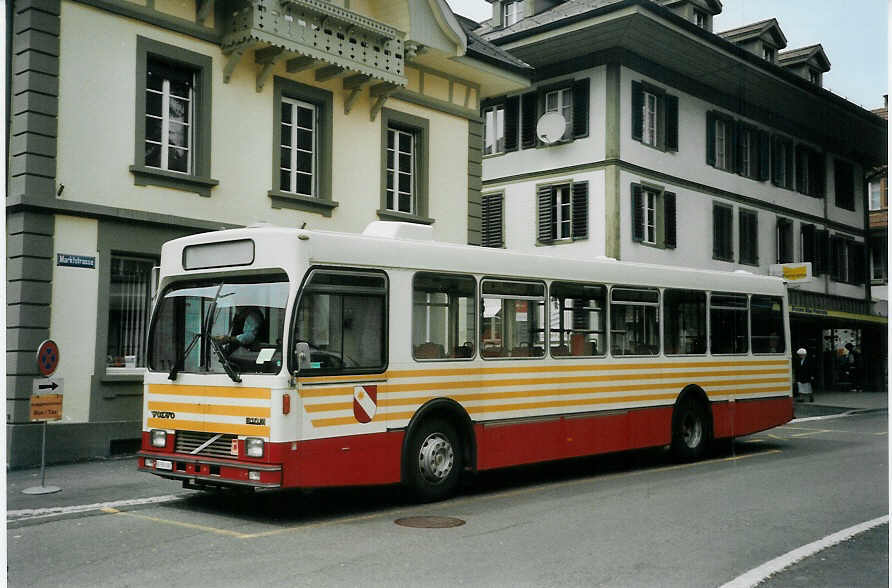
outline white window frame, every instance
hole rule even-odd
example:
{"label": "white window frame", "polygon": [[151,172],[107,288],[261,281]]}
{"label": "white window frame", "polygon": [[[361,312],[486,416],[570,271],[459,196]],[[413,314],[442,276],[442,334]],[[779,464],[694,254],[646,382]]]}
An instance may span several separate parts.
{"label": "white window frame", "polygon": [[[388,210],[409,214],[416,214],[416,193],[415,184],[417,180],[416,166],[417,146],[417,136],[413,132],[394,127],[387,127],[388,138],[392,138],[393,147],[385,147],[387,151],[393,153],[393,167],[387,167],[386,172],[387,176],[392,179],[392,188],[386,188],[387,193],[392,197],[392,205]],[[407,194],[399,189],[399,178],[401,174],[407,174],[410,180],[409,185],[409,210],[400,210],[400,194]],[[410,151],[406,152],[400,151],[400,136],[408,136],[410,140]],[[400,167],[400,154],[409,154],[409,169],[405,170]]]}
{"label": "white window frame", "polygon": [[695,9],[694,12],[694,17],[695,23],[699,28],[706,29],[708,28],[708,21],[706,13]]}
{"label": "white window frame", "polygon": [[727,150],[730,138],[729,127],[730,123],[726,120],[717,116],[714,120],[715,128],[715,141],[714,145],[715,149],[715,165],[717,169],[729,170],[729,160]]}
{"label": "white window frame", "polygon": [[572,88],[568,87],[549,91],[545,93],[545,112],[557,112],[561,114],[566,122],[565,130],[562,139],[565,140],[570,138],[572,133]]}
{"label": "white window frame", "polygon": [[643,237],[642,242],[646,244],[656,245],[657,241],[657,202],[659,195],[656,191],[646,188],[642,188],[642,199],[641,197],[643,231],[642,232]]}
{"label": "white window frame", "polygon": [[656,94],[643,89],[642,112],[642,143],[652,146],[657,147],[659,142],[659,109],[660,97]]}
{"label": "white window frame", "polygon": [[874,246],[870,248],[871,283],[877,284],[886,282],[886,275],[885,260],[883,254],[885,252],[885,248],[881,246],[879,247]]}
{"label": "white window frame", "polygon": [[[162,100],[161,109],[161,116],[149,114],[148,108],[149,99],[146,100],[146,119],[161,120],[161,138],[160,142],[148,138],[148,133],[144,139],[146,144],[158,145],[160,149],[160,161],[157,167],[144,162],[147,167],[188,175],[192,174],[193,162],[194,127],[195,115],[195,79],[194,72],[185,68],[180,68],[186,71],[190,71],[194,82],[189,86],[188,96],[182,97],[171,93],[169,79],[163,78],[161,91],[150,88],[147,80],[145,89],[147,94],[153,94],[160,95]],[[187,102],[188,122],[170,121],[170,108],[171,96],[176,100],[181,100]],[[181,149],[186,151],[186,171],[169,169],[169,148]],[[186,126],[186,146],[180,146],[170,143],[170,131],[172,124]],[[147,77],[151,69],[151,59],[147,65]],[[169,63],[164,63],[171,68],[177,67]]]}
{"label": "white window frame", "polygon": [[765,60],[773,63],[775,60],[776,51],[775,48],[768,46],[763,46],[762,56]]}
{"label": "white window frame", "polygon": [[[123,367],[106,365],[105,370],[107,375],[140,375],[144,374],[147,357],[146,335],[148,331],[151,312],[151,270],[145,277],[145,282],[133,281],[125,284],[126,291],[121,297],[125,306],[122,310],[122,314],[127,320],[121,327],[127,334],[122,357],[125,363]],[[158,264],[157,258],[112,254],[110,260],[110,264],[132,262],[139,264],[151,264],[150,267]],[[110,319],[112,308],[111,296],[113,288],[112,275],[109,275],[109,305],[106,312]],[[135,365],[128,366],[130,356],[135,358]],[[111,333],[107,332],[105,336],[110,337]]]}
{"label": "white window frame", "polygon": [[882,188],[880,182],[870,182],[868,191],[869,197],[869,210],[871,211],[882,210]]}
{"label": "white window frame", "polygon": [[[283,96],[282,103],[291,106],[291,123],[280,121],[279,135],[280,139],[280,149],[287,147],[290,151],[290,159],[286,168],[284,161],[280,161],[280,172],[289,172],[289,185],[287,189],[280,184],[281,191],[309,197],[318,197],[317,180],[318,141],[319,113],[315,104]],[[310,185],[310,193],[306,194],[297,191],[297,175],[308,175],[297,170],[297,158],[298,152],[307,152],[298,148],[298,130],[309,131],[312,137],[310,154],[311,158]],[[298,108],[308,109],[312,112],[313,128],[298,127]],[[290,134],[291,138],[290,145],[281,145],[281,127],[289,126],[292,130]]]}
{"label": "white window frame", "polygon": [[520,20],[520,2],[512,1],[510,2],[505,2],[502,7],[502,15],[503,27],[508,27],[514,24]]}
{"label": "white window frame", "polygon": [[505,104],[497,104],[484,109],[484,155],[500,154],[505,152]]}
{"label": "white window frame", "polygon": [[753,163],[751,155],[752,155],[752,147],[753,139],[755,139],[753,131],[747,128],[741,128],[740,133],[741,148],[740,151],[740,173],[747,177],[751,177],[755,176],[752,169]]}
{"label": "white window frame", "polygon": [[552,206],[553,239],[557,241],[572,240],[572,221],[573,217],[572,200],[572,192],[570,184],[554,186]]}

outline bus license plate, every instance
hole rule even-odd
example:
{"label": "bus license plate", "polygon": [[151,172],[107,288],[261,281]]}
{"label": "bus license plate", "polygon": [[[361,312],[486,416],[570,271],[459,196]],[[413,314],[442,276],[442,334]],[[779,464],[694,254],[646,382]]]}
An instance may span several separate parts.
{"label": "bus license plate", "polygon": [[167,460],[156,460],[156,469],[168,470],[172,470],[172,462]]}

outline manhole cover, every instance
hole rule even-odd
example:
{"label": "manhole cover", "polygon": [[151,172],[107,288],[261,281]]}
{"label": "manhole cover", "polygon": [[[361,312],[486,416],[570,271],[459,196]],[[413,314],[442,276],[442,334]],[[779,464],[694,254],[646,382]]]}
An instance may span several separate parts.
{"label": "manhole cover", "polygon": [[396,519],[395,524],[403,526],[417,528],[447,528],[460,526],[465,524],[464,520],[452,517],[432,516],[415,516]]}

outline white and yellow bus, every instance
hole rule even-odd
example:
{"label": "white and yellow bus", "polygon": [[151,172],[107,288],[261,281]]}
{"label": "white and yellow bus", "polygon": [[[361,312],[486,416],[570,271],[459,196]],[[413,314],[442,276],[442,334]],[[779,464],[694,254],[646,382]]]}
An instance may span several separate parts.
{"label": "white and yellow bus", "polygon": [[711,441],[750,434],[786,423],[793,417],[787,295],[782,279],[737,272],[716,272],[620,262],[608,259],[578,260],[435,242],[428,226],[374,221],[361,235],[271,227],[247,228],[195,235],[164,244],[149,340],[140,469],[196,487],[240,486],[270,488],[406,483],[422,500],[438,499],[452,494],[463,471],[474,472],[528,463],[657,446],[669,446],[681,460],[701,458]]}

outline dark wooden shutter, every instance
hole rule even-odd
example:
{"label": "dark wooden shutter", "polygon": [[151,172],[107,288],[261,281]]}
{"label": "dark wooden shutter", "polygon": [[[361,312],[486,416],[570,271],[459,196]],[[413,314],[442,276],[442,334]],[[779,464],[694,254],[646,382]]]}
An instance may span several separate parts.
{"label": "dark wooden shutter", "polygon": [[780,174],[781,166],[783,164],[780,149],[781,142],[778,136],[773,136],[771,142],[771,150],[772,172],[772,183],[777,186],[782,186]]}
{"label": "dark wooden shutter", "polygon": [[667,151],[678,152],[678,97],[671,95],[664,95],[665,111],[665,147]]}
{"label": "dark wooden shutter", "polygon": [[813,188],[813,195],[816,197],[823,197],[825,193],[825,155],[822,153],[812,152],[810,159],[810,172],[812,176],[812,180],[810,184]]}
{"label": "dark wooden shutter", "polygon": [[632,240],[636,242],[642,242],[644,239],[644,212],[642,206],[642,189],[640,185],[633,184],[631,188],[631,202],[632,236]]}
{"label": "dark wooden shutter", "polygon": [[730,241],[732,233],[731,221],[732,223],[733,210],[724,206],[714,204],[713,208],[714,242],[713,254],[716,259],[729,260],[733,258],[733,247]]}
{"label": "dark wooden shutter", "polygon": [[677,241],[676,222],[676,194],[671,192],[664,192],[663,196],[664,214],[664,244],[666,248],[672,249],[676,248]]}
{"label": "dark wooden shutter", "polygon": [[[742,163],[746,154],[745,152],[746,148],[743,139],[747,131],[747,126],[738,120],[735,125],[737,131],[735,135],[736,140],[734,146],[734,151],[736,155],[736,160],[737,164],[733,169],[739,174],[743,174],[745,170],[742,169]],[[750,162],[751,167],[756,162]]]}
{"label": "dark wooden shutter", "polygon": [[504,243],[503,234],[503,194],[492,194],[490,195],[484,195],[482,199],[482,210],[481,215],[482,235],[481,244],[485,247],[502,247]]}
{"label": "dark wooden shutter", "polygon": [[507,98],[505,102],[505,119],[504,123],[505,141],[505,152],[517,151],[519,142],[518,138],[520,109],[520,96],[513,96]]}
{"label": "dark wooden shutter", "polygon": [[842,239],[836,236],[829,236],[829,247],[828,272],[831,278],[831,279],[839,281],[840,275],[840,252],[842,243]]}
{"label": "dark wooden shutter", "polygon": [[813,271],[813,275],[820,275],[828,273],[828,230],[817,230],[815,233],[815,251]]}
{"label": "dark wooden shutter", "polygon": [[857,284],[861,284],[865,282],[865,248],[863,243],[857,242],[849,242],[848,252],[849,256],[849,260],[850,274],[849,278],[852,283]]}
{"label": "dark wooden shutter", "polygon": [[576,239],[588,238],[588,182],[572,183],[572,237]]}
{"label": "dark wooden shutter", "polygon": [[770,137],[768,133],[763,131],[758,131],[758,149],[759,153],[758,162],[758,180],[763,181],[768,180],[770,176]]}
{"label": "dark wooden shutter", "polygon": [[707,165],[714,166],[716,162],[715,157],[715,114],[712,112],[707,112],[706,125],[707,125],[706,142],[706,159]]}
{"label": "dark wooden shutter", "polygon": [[726,154],[728,169],[733,171],[737,169],[738,154],[736,149],[738,132],[737,126],[732,119],[725,118],[725,124],[728,134],[726,142]]}
{"label": "dark wooden shutter", "polygon": [[521,145],[523,149],[535,147],[537,145],[536,126],[538,118],[538,113],[537,92],[531,92],[521,96],[521,113],[520,117],[521,123]]}
{"label": "dark wooden shutter", "polygon": [[574,139],[588,135],[589,129],[589,78],[584,78],[574,82],[572,90],[572,103],[573,107],[572,118],[572,131]]}
{"label": "dark wooden shutter", "polygon": [[758,265],[758,220],[757,213],[748,211],[739,211],[739,259],[741,263],[753,264]]}
{"label": "dark wooden shutter", "polygon": [[632,138],[641,141],[643,137],[643,90],[641,82],[632,81]]}
{"label": "dark wooden shutter", "polygon": [[537,191],[538,205],[538,241],[544,243],[549,243],[553,241],[554,237],[552,226],[552,211],[554,198],[552,186],[540,186]]}
{"label": "dark wooden shutter", "polygon": [[802,145],[797,145],[795,149],[795,189],[801,193],[806,193],[804,190],[804,181],[807,177],[807,171],[803,164],[804,154],[803,156],[804,150]]}
{"label": "dark wooden shutter", "polygon": [[813,266],[812,271],[814,276],[816,274],[815,261],[815,226],[803,224],[801,227],[801,261],[806,262],[811,262]]}

